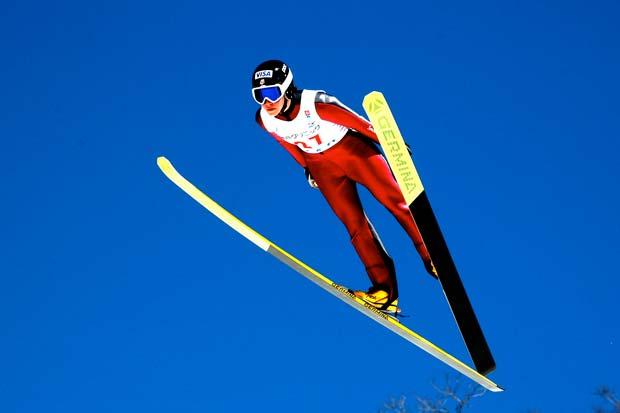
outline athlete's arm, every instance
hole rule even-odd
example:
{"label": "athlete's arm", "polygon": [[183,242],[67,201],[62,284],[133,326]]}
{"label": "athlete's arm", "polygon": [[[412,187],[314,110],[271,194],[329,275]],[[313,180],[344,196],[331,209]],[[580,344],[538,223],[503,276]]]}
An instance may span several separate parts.
{"label": "athlete's arm", "polygon": [[321,119],[358,131],[363,135],[377,143],[380,143],[374,131],[371,123],[340,102],[337,98],[319,91],[315,100],[315,106],[318,114]]}
{"label": "athlete's arm", "polygon": [[256,121],[258,125],[273,137],[277,142],[281,144],[283,148],[287,150],[300,165],[305,169],[306,167],[305,159],[303,155],[303,151],[298,147],[296,145],[290,144],[285,141],[279,136],[277,134],[268,132],[265,127],[260,117],[259,110],[256,114]]}

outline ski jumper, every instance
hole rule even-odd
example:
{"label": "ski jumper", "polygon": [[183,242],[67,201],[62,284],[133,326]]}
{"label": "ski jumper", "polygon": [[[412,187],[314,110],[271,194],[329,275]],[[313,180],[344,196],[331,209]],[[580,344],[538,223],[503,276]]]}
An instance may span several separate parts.
{"label": "ski jumper", "polygon": [[352,243],[364,266],[375,290],[381,289],[389,292],[391,300],[398,298],[398,289],[393,261],[386,251],[370,221],[365,214],[358,194],[356,183],[362,184],[393,215],[411,238],[427,269],[431,267],[431,259],[414,220],[397,183],[385,159],[377,147],[379,141],[369,122],[331,96],[321,91],[305,90],[295,93],[288,108],[274,118],[261,109],[256,112],[256,122],[277,140],[312,177],[333,211],[346,227]]}

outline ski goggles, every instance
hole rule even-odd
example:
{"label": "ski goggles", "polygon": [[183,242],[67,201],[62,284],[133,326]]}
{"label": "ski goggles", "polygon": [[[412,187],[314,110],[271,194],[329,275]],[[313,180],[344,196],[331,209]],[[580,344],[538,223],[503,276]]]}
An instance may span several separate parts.
{"label": "ski goggles", "polygon": [[281,99],[284,94],[283,85],[271,85],[269,86],[262,86],[252,89],[252,94],[254,99],[259,105],[263,105],[268,101],[274,103]]}
{"label": "ski goggles", "polygon": [[[258,104],[262,105],[269,101],[274,103],[280,100],[292,83],[293,79],[292,72],[289,70],[284,81],[280,84],[268,85],[264,85],[252,88],[252,94],[254,99]],[[255,74],[256,79],[257,74]]]}

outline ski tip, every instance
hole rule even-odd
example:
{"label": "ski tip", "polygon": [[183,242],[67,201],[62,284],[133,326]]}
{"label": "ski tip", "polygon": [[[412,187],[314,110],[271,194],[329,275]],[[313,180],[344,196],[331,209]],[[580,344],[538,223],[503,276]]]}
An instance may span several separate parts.
{"label": "ski tip", "polygon": [[384,99],[384,97],[382,93],[378,91],[373,91],[369,93],[364,97],[363,102],[366,102],[372,99],[381,98],[379,99]]}
{"label": "ski tip", "polygon": [[163,170],[168,170],[172,168],[172,166],[170,162],[167,158],[163,156],[159,156],[157,159],[157,165]]}

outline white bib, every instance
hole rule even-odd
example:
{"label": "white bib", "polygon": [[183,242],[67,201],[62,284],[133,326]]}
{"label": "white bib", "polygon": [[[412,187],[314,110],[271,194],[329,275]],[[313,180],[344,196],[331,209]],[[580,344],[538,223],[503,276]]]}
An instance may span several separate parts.
{"label": "white bib", "polygon": [[320,153],[332,147],[344,137],[349,128],[328,121],[322,120],[317,113],[315,103],[315,98],[318,93],[323,91],[307,90],[303,90],[301,96],[300,108],[296,117],[290,121],[281,120],[271,116],[261,109],[260,114],[263,124],[268,132],[274,133],[287,142],[295,145],[305,152],[310,153]]}

